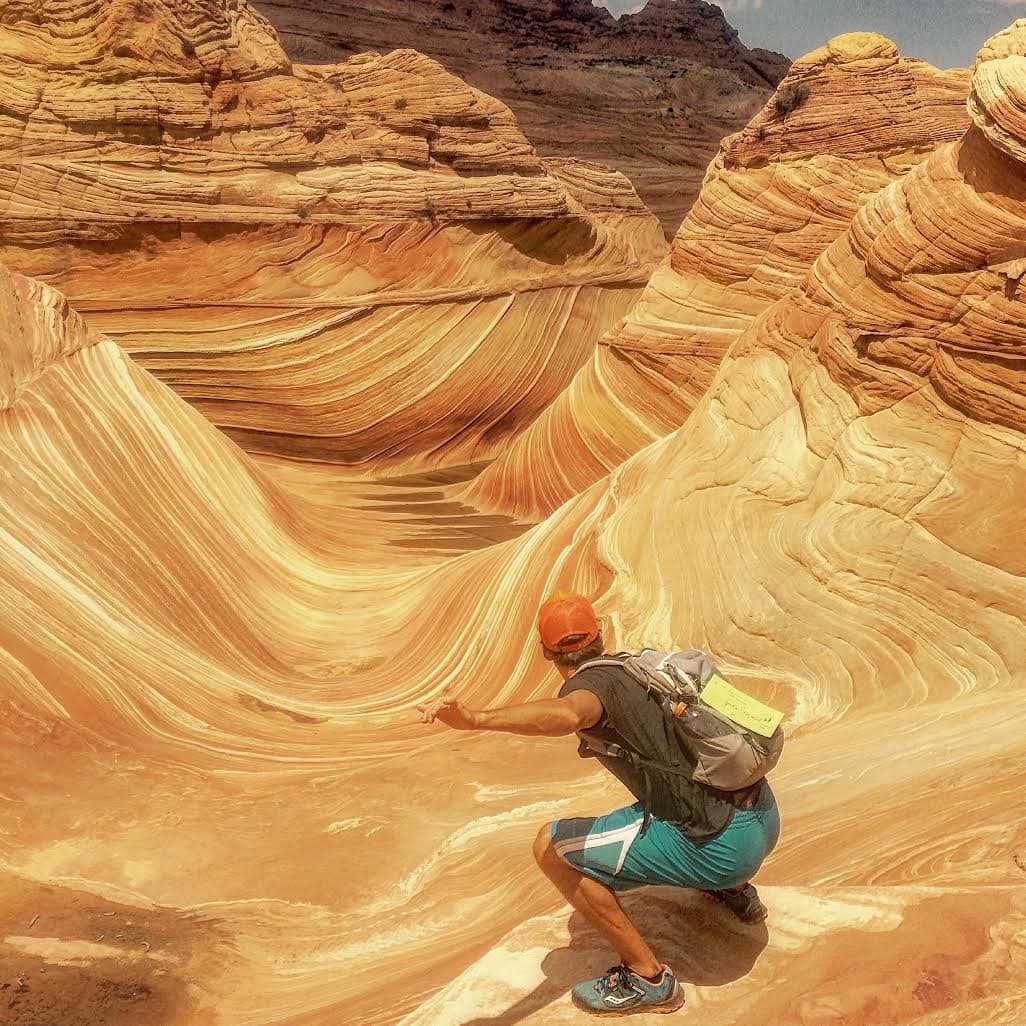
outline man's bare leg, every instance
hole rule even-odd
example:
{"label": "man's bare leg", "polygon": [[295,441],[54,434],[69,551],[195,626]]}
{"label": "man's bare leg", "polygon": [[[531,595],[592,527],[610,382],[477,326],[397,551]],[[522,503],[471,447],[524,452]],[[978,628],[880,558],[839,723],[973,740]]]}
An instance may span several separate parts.
{"label": "man's bare leg", "polygon": [[550,824],[546,824],[538,833],[534,846],[534,854],[539,866],[570,904],[586,918],[616,950],[622,963],[642,976],[654,978],[660,974],[662,966],[624,911],[614,891],[598,881],[579,872],[557,853],[551,842]]}

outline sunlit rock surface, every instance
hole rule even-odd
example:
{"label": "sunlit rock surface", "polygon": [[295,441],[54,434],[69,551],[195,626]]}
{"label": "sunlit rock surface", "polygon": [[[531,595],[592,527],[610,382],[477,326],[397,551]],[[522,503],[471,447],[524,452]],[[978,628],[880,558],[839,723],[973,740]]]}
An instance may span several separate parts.
{"label": "sunlit rock surface", "polygon": [[450,686],[480,707],[555,693],[558,684],[531,633],[538,602],[556,586],[594,595],[612,646],[703,644],[739,683],[789,711],[790,742],[773,780],[784,818],[783,840],[758,878],[771,912],[766,928],[746,930],[688,891],[660,890],[627,898],[662,955],[680,968],[690,1003],[681,1020],[726,1023],[1022,1026],[1026,897],[1026,826],[1021,816],[1026,579],[1020,510],[1026,494],[1026,305],[1020,271],[1026,238],[1024,21],[983,48],[968,92],[971,121],[858,203],[776,299],[749,313],[687,419],[517,537],[482,545],[491,524],[455,558],[439,558],[432,539],[474,519],[446,498],[442,474],[395,484],[340,482],[246,453],[173,390],[79,316],[52,287],[0,271],[0,745],[0,991],[14,1022],[227,1026],[579,1022],[566,990],[609,964],[610,952],[560,901],[532,864],[529,842],[548,818],[607,810],[625,797],[614,780],[578,762],[571,741],[459,734],[419,726],[413,704]]}
{"label": "sunlit rock surface", "polygon": [[215,0],[145,4],[146,19],[129,0],[100,5],[47,2],[28,10],[10,7],[0,21],[0,137],[9,156],[0,171],[3,206],[0,257],[8,266],[57,285],[88,320],[250,450],[309,458],[380,471],[466,464],[489,458],[545,408],[591,355],[596,341],[632,304],[665,248],[658,225],[621,174],[593,163],[540,160],[504,105],[457,80],[433,61],[409,50],[327,66],[290,65],[269,25],[250,8]]}
{"label": "sunlit rock surface", "polygon": [[815,258],[844,230],[866,198],[907,172],[941,142],[957,138],[966,128],[967,71],[941,72],[924,63],[899,57],[892,42],[863,32],[839,37],[796,63],[775,96],[744,131],[725,140],[708,171],[700,197],[678,232],[669,255],[624,323],[605,337],[570,386],[508,453],[495,462],[464,494],[473,505],[537,520],[649,444],[680,426],[710,383],[724,353],[759,313],[797,286]]}

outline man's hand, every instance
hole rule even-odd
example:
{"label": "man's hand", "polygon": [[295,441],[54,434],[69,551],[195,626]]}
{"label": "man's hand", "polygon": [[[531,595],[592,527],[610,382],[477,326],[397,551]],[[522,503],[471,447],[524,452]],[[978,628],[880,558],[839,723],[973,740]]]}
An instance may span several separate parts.
{"label": "man's hand", "polygon": [[431,702],[417,706],[423,723],[431,723],[437,720],[454,729],[463,730],[491,730],[531,736],[563,736],[595,725],[603,716],[603,707],[597,696],[588,691],[577,690],[562,698],[537,700],[522,704],[478,711],[466,708],[448,692]]}
{"label": "man's hand", "polygon": [[466,708],[454,697],[450,693],[445,693],[439,698],[428,703],[416,706],[421,715],[422,723],[428,724],[437,720],[453,729],[462,730],[472,730],[478,728],[478,718],[476,713]]}

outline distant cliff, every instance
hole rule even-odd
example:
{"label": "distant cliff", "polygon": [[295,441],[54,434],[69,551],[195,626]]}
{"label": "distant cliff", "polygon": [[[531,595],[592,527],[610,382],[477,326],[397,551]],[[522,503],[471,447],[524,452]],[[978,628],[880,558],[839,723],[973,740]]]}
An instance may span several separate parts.
{"label": "distant cliff", "polygon": [[653,0],[640,12],[617,19],[588,0],[427,0],[415,4],[386,0],[259,0],[254,4],[272,21],[293,60],[318,63],[342,59],[358,52],[411,46],[440,60],[449,70],[509,104],[525,133],[542,155],[581,157],[610,164],[629,176],[645,203],[656,213],[671,236],[691,206],[721,138],[743,127],[764,103],[791,65],[783,55],[745,47],[718,7],[699,0]]}

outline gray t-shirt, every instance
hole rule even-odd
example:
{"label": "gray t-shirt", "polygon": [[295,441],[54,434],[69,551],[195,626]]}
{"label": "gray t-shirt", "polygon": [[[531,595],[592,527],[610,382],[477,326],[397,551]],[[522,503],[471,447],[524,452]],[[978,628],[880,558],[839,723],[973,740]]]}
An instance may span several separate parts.
{"label": "gray t-shirt", "polygon": [[[694,765],[654,697],[624,670],[615,666],[594,666],[581,669],[565,682],[559,693],[560,698],[579,690],[592,692],[602,704],[605,714],[594,727],[578,732],[582,739],[578,753],[583,757],[595,757],[620,780],[654,817],[674,825],[695,842],[710,840],[727,826],[735,810],[734,806],[709,788],[693,780]],[[646,761],[634,766],[626,760],[592,752],[583,739],[585,735],[592,735],[608,743],[618,744]]]}

